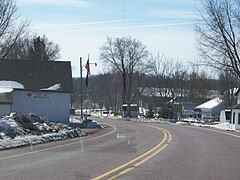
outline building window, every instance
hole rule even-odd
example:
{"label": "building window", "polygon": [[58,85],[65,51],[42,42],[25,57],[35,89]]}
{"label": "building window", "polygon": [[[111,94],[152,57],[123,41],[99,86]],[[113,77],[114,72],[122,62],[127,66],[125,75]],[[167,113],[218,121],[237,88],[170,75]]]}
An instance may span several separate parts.
{"label": "building window", "polygon": [[240,125],[240,113],[238,113],[238,125]]}
{"label": "building window", "polygon": [[235,124],[235,111],[233,114],[233,119],[232,124]]}
{"label": "building window", "polygon": [[230,122],[231,120],[231,112],[225,111],[226,119],[227,120]]}

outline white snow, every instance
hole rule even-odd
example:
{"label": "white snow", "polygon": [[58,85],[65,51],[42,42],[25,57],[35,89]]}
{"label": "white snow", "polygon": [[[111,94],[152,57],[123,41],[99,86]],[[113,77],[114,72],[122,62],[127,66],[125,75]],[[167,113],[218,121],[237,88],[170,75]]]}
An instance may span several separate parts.
{"label": "white snow", "polygon": [[9,93],[13,91],[13,89],[11,88],[1,88],[0,86],[0,93]]}
{"label": "white snow", "polygon": [[179,121],[174,124],[178,125],[187,125],[189,123],[185,122]]}
{"label": "white snow", "polygon": [[195,118],[189,117],[187,118],[181,118],[181,121],[184,122],[199,122],[199,120]]}
{"label": "white snow", "polygon": [[224,130],[233,130],[231,125],[229,122],[221,123],[214,124],[212,125],[208,124],[192,123],[180,122],[182,121],[178,122],[177,121],[176,125],[190,125],[198,127],[202,127],[213,128]]}
{"label": "white snow", "polygon": [[224,130],[232,130],[231,125],[229,122],[224,122],[226,123],[219,123],[214,125],[202,124],[196,123],[192,123],[190,124],[194,126],[203,127],[214,128]]}
{"label": "white snow", "polygon": [[218,97],[218,98],[213,99],[202,104],[196,107],[196,109],[213,109],[211,108],[215,107],[223,102],[223,100]]}
{"label": "white snow", "polygon": [[[0,119],[0,150],[29,145],[32,145],[52,141],[70,138],[84,136],[87,134],[78,127],[74,128],[60,123],[47,122],[44,118],[30,112],[28,115],[23,115],[19,113],[11,113],[11,114]],[[31,126],[36,127],[31,132],[28,127],[32,127]],[[25,126],[26,122],[29,126]],[[35,134],[40,134],[38,135],[32,135]]]}
{"label": "white snow", "polygon": [[25,89],[23,85],[21,83],[14,81],[7,81],[4,80],[0,81],[0,88],[7,88],[10,89],[8,88],[15,89]]}
{"label": "white snow", "polygon": [[[48,142],[52,141],[61,140],[69,138],[77,137],[86,136],[86,133],[85,133],[78,128],[77,128],[73,130],[63,130],[57,133],[52,133],[40,135],[39,136],[35,135],[17,136],[17,137],[13,139],[5,138],[2,141],[0,138],[0,150],[18,147],[22,146],[39,144]],[[2,137],[4,136],[4,133],[1,133]]]}
{"label": "white snow", "polygon": [[0,128],[3,129],[7,129],[5,130],[12,128],[18,127],[18,125],[15,120],[11,119],[6,120],[4,119],[0,119]]}
{"label": "white snow", "polygon": [[61,88],[61,84],[56,84],[52,86],[44,89],[40,89],[43,90],[50,90],[55,91],[60,89]]}

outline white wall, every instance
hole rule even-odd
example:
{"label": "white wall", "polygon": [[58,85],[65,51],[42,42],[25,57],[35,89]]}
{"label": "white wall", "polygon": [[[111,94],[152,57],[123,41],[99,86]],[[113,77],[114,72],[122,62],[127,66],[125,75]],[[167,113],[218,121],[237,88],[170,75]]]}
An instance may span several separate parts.
{"label": "white wall", "polygon": [[[240,112],[240,110],[238,109],[233,109],[232,112],[231,124],[234,125],[232,127],[233,130],[239,130],[240,128],[240,124],[238,123],[239,121],[238,120],[240,119],[238,119]],[[235,123],[233,124],[233,113],[235,113]]]}
{"label": "white wall", "polygon": [[4,116],[10,114],[10,106],[12,105],[8,104],[0,104],[0,116]]}
{"label": "white wall", "polygon": [[220,121],[221,123],[225,123],[226,121],[226,117],[225,110],[222,110],[220,113]]}
{"label": "white wall", "polygon": [[48,117],[50,121],[65,123],[69,123],[70,98],[70,94],[68,93],[45,92],[43,91],[39,92],[27,91],[19,91],[15,90],[13,93],[13,104],[11,108],[12,113],[13,112],[18,112],[26,114],[32,112],[33,112],[41,116],[46,116]]}

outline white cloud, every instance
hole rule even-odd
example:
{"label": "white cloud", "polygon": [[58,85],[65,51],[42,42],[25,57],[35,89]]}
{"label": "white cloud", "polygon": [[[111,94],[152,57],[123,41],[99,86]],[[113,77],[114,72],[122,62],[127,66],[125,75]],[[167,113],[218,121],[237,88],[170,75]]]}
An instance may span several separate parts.
{"label": "white cloud", "polygon": [[188,11],[171,10],[161,10],[163,11],[157,10],[159,11],[154,11],[152,12],[153,16],[163,18],[172,18],[170,19],[175,18],[175,19],[186,18],[191,19],[198,18],[198,16],[196,12]]}
{"label": "white cloud", "polygon": [[18,3],[21,5],[40,5],[57,6],[66,6],[70,7],[68,6],[75,7],[88,7],[93,5],[94,4],[85,1],[77,0],[18,0]]}
{"label": "white cloud", "polygon": [[[51,29],[45,29],[44,33],[48,36],[50,40],[60,44],[61,52],[62,56],[62,60],[70,60],[74,68],[73,72],[73,76],[75,77],[79,76],[79,57],[82,56],[83,58],[83,62],[85,63],[87,59],[87,55],[90,54],[90,61],[99,63],[97,67],[93,66],[91,70],[93,74],[99,73],[104,71],[106,67],[104,69],[101,61],[99,61],[99,48],[103,45],[106,40],[106,36],[114,37],[118,37],[131,36],[143,42],[151,52],[155,53],[159,52],[167,55],[174,58],[178,58],[184,61],[192,59],[196,56],[196,51],[194,47],[194,32],[190,26],[180,26],[180,23],[169,23],[167,24],[161,24],[161,26],[157,25],[159,24],[145,25],[134,27],[137,29],[126,29],[128,28],[117,30],[107,30],[112,27],[109,26],[104,28],[107,29],[105,30],[99,31],[96,26],[96,31],[87,31],[82,32],[80,27],[78,31],[68,32],[72,28],[68,28],[64,30],[61,28],[55,30]],[[163,28],[153,28],[158,26]],[[190,24],[192,22],[185,22]],[[55,33],[59,31],[62,33]],[[182,22],[181,25],[185,25]]]}
{"label": "white cloud", "polygon": [[38,24],[40,28],[63,28],[61,27],[66,28],[73,28],[85,26],[97,25],[110,24],[122,22],[127,22],[138,21],[141,19],[114,19],[116,20],[112,20],[96,21],[82,22],[78,23],[66,24],[54,24],[44,23]]}
{"label": "white cloud", "polygon": [[[62,24],[60,25],[56,25],[46,24],[38,25],[38,29],[41,31],[53,31],[56,33],[65,33],[84,32],[89,32],[108,31],[108,32],[111,30],[121,30],[140,29],[152,29],[162,27],[182,26],[187,25],[193,25],[194,21],[178,22],[161,23],[155,24],[147,24],[131,25],[127,25],[120,23],[112,24],[114,21],[100,21],[100,22],[91,23],[91,22],[84,24],[86,23],[80,24],[74,24],[77,25],[73,28],[71,25],[65,24],[67,25]],[[120,19],[119,21],[115,21],[116,22],[122,22]],[[107,24],[110,23],[111,25]]]}

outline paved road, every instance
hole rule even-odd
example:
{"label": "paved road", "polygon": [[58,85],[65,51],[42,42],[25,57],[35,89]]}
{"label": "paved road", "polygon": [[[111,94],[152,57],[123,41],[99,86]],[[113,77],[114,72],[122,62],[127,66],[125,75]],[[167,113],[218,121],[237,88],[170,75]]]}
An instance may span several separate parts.
{"label": "paved road", "polygon": [[0,151],[0,180],[41,180],[45,179],[47,180],[51,179],[56,180],[70,180],[91,179],[120,165],[125,163],[134,158],[142,154],[160,142],[163,136],[163,133],[149,127],[127,121],[107,120],[107,124],[112,125],[117,129],[110,128],[106,130],[109,135],[95,134],[89,137],[73,139],[62,141],[27,147],[5,151]]}
{"label": "paved road", "polygon": [[[116,127],[116,130],[110,128],[105,130],[108,135],[104,136],[100,133],[84,138],[80,138],[28,147],[0,152],[0,180],[17,179],[15,180],[41,179],[66,180],[91,179],[125,163],[137,157],[158,144],[164,137],[163,133],[153,128],[145,126],[141,123],[115,120],[99,120],[105,123]],[[240,179],[240,137],[233,135],[229,135],[213,131],[207,129],[174,125],[155,124],[151,123],[152,126],[161,127],[169,131],[172,136],[172,140],[165,148],[152,158],[139,166],[133,166],[130,171],[117,178],[126,180],[131,179],[165,179],[189,180],[228,179],[234,180]]]}
{"label": "paved road", "polygon": [[240,134],[235,135],[234,133],[203,128],[174,125],[163,125],[155,124],[155,126],[160,126],[172,133],[172,139],[169,145],[162,151],[146,163],[139,167],[122,176],[118,179],[130,180],[134,179],[143,180],[150,179],[173,180],[240,180]]}

